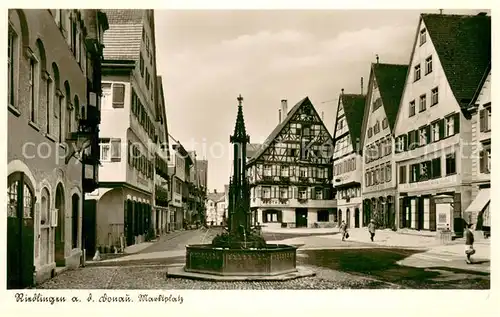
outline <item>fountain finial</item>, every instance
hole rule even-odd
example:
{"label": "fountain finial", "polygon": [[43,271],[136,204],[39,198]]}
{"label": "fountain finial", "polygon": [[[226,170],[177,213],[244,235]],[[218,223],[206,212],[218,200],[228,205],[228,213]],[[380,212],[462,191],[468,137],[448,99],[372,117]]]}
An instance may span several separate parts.
{"label": "fountain finial", "polygon": [[244,99],[241,95],[240,93],[237,99],[239,104],[238,105],[238,106],[242,106],[242,103]]}

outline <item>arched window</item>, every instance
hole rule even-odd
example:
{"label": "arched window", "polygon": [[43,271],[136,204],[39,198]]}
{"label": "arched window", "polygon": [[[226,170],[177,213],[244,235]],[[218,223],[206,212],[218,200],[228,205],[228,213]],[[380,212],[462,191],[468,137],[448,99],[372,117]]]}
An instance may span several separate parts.
{"label": "arched window", "polygon": [[38,123],[39,101],[39,86],[40,70],[39,57],[37,53],[30,51],[28,54],[29,64],[28,76],[27,81],[28,85],[29,107],[29,114],[30,122],[34,123],[34,124]]}
{"label": "arched window", "polygon": [[17,218],[32,219],[33,215],[35,199],[34,192],[33,188],[24,176],[24,182],[20,172],[16,172],[8,177],[8,195],[9,199],[8,204],[8,217]]}
{"label": "arched window", "polygon": [[58,140],[61,144],[62,142],[62,113],[63,109],[62,104],[62,95],[60,85],[60,79],[58,67],[56,63],[52,63],[52,69],[54,78],[53,99],[52,97],[53,106],[52,106],[54,117],[56,120],[56,128]]}
{"label": "arched window", "polygon": [[79,99],[77,95],[75,95],[74,100],[74,110],[75,108],[74,114],[75,128],[77,129],[79,125],[79,117],[80,119],[79,112],[79,108],[80,110],[79,103]]}
{"label": "arched window", "polygon": [[8,36],[8,102],[7,104],[13,107],[17,107],[17,97],[16,90],[17,82],[15,74],[16,74],[16,69],[18,69],[19,43],[19,38],[16,32],[13,27],[9,23]]}
{"label": "arched window", "polygon": [[66,107],[67,115],[65,119],[66,123],[66,129],[65,134],[73,132],[72,131],[73,110],[73,107],[71,103],[71,93],[70,86],[68,81],[65,81],[64,85],[65,87],[65,95]]}

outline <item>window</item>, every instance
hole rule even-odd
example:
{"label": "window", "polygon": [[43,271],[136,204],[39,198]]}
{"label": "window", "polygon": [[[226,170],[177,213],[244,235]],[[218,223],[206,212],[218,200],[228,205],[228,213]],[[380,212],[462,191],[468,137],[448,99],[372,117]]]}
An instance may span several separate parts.
{"label": "window", "polygon": [[121,159],[121,139],[112,139],[111,142],[111,161],[114,162],[119,162]]}
{"label": "window", "polygon": [[427,132],[427,127],[423,127],[419,129],[419,145],[422,146],[423,146],[427,144],[428,137]]}
{"label": "window", "polygon": [[407,182],[406,179],[406,166],[400,166],[399,169],[399,184],[405,184]]}
{"label": "window", "polygon": [[318,200],[322,200],[323,198],[323,192],[322,188],[316,188],[315,191],[315,199]]}
{"label": "window", "polygon": [[139,66],[141,77],[144,77],[144,67],[145,69],[144,60],[142,54],[143,53],[140,53],[140,57]]}
{"label": "window", "polygon": [[409,117],[411,117],[415,115],[415,100],[414,100],[410,102],[409,105]]}
{"label": "window", "polygon": [[386,175],[385,178],[387,182],[390,182],[392,179],[392,167],[390,163],[388,163],[385,168]]}
{"label": "window", "polygon": [[46,133],[49,134],[51,133],[51,125],[52,119],[51,121],[52,115],[52,103],[53,95],[52,88],[52,81],[49,77],[46,82]]}
{"label": "window", "polygon": [[422,29],[420,32],[420,45],[423,45],[426,41],[426,29]]}
{"label": "window", "polygon": [[73,53],[74,57],[78,56],[77,55],[78,32],[77,27],[77,22],[74,20],[72,20],[71,23],[71,49]]}
{"label": "window", "polygon": [[439,157],[440,158],[436,158],[431,161],[431,178],[440,178],[441,176],[441,158]]}
{"label": "window", "polygon": [[431,161],[424,161],[426,162],[421,162],[419,167],[420,171],[420,173],[418,181],[425,181],[429,179],[431,174]]}
{"label": "window", "polygon": [[440,140],[440,123],[439,121],[437,122],[432,123],[432,142],[435,142]]}
{"label": "window", "polygon": [[445,118],[445,137],[448,137],[454,135],[455,129],[455,116],[448,116],[450,117]]}
{"label": "window", "polygon": [[150,89],[150,75],[148,70],[146,67],[146,69],[145,73],[146,71],[145,83],[148,90]]}
{"label": "window", "polygon": [[299,176],[302,177],[307,177],[307,168],[305,167],[300,167],[299,172]]}
{"label": "window", "polygon": [[488,146],[481,151],[480,156],[480,173],[484,173],[489,174],[491,171],[491,148],[492,147]]}
{"label": "window", "polygon": [[422,112],[426,110],[426,94],[424,94],[420,96],[419,111],[420,112]]}
{"label": "window", "polygon": [[280,187],[279,192],[279,198],[286,199],[288,198],[288,188],[286,187]]}
{"label": "window", "polygon": [[111,160],[111,146],[110,139],[101,139],[100,142],[100,160],[106,162],[112,161]]}
{"label": "window", "polygon": [[379,172],[379,176],[380,182],[381,184],[385,182],[385,175],[386,173],[385,168],[386,167],[382,166],[376,170]]}
{"label": "window", "polygon": [[419,63],[418,65],[414,67],[414,81],[418,81],[421,77],[421,68]]}
{"label": "window", "polygon": [[280,175],[284,177],[288,177],[289,175],[289,167],[287,166],[281,166],[280,171]]}
{"label": "window", "polygon": [[373,133],[371,126],[368,130],[368,136],[369,138],[372,137]]}
{"label": "window", "polygon": [[321,210],[317,211],[317,221],[320,222],[328,222],[329,220],[329,214],[328,210]]}
{"label": "window", "polygon": [[15,99],[16,99],[15,92],[15,77],[14,75],[16,71],[15,69],[17,66],[16,61],[17,63],[17,35],[9,26],[8,37],[8,104],[14,107],[16,106]]}
{"label": "window", "polygon": [[113,98],[112,105],[113,103],[113,108],[123,108],[124,106],[125,92],[125,85],[123,84],[115,84],[117,83],[113,84]]}
{"label": "window", "polygon": [[384,118],[382,122],[382,128],[385,129],[388,127],[388,122],[387,118]]}
{"label": "window", "polygon": [[405,143],[404,136],[399,136],[396,140],[396,151],[397,153],[404,152],[405,150]]}
{"label": "window", "polygon": [[452,175],[456,173],[456,162],[455,153],[450,154],[446,155],[446,175]]}
{"label": "window", "polygon": [[271,166],[269,165],[265,165],[264,168],[264,176],[271,176]]}
{"label": "window", "polygon": [[432,72],[432,56],[428,56],[430,57],[426,58],[426,66],[425,75],[426,75]]}
{"label": "window", "polygon": [[431,106],[438,104],[439,100],[439,94],[438,87],[435,87],[435,88],[431,90]]}
{"label": "window", "polygon": [[379,121],[377,121],[374,126],[373,131],[374,129],[374,134],[376,134],[380,132],[380,125]]}
{"label": "window", "polygon": [[374,111],[381,107],[382,105],[382,100],[379,96],[373,103],[373,110],[371,111]]}
{"label": "window", "polygon": [[487,132],[491,131],[491,109],[489,106],[488,108],[481,109],[479,113],[480,121],[480,131],[483,132]]}
{"label": "window", "polygon": [[410,166],[410,182],[413,183],[418,181],[419,179],[420,173],[419,166],[420,168],[419,164],[414,164]]}
{"label": "window", "polygon": [[29,76],[28,82],[30,101],[30,121],[34,123],[36,123],[36,113],[37,99],[36,88],[35,84],[37,80],[38,76],[37,75],[37,64],[35,60],[34,59],[30,59],[30,63]]}
{"label": "window", "polygon": [[304,187],[300,188],[299,189],[298,194],[298,198],[301,199],[307,199],[307,189]]}

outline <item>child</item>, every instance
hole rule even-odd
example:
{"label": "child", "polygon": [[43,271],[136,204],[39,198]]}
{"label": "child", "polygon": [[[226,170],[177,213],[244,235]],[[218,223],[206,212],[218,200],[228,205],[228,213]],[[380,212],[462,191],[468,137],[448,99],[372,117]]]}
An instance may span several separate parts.
{"label": "child", "polygon": [[376,230],[375,227],[375,223],[373,219],[372,218],[368,226],[368,230],[370,234],[370,238],[372,242],[374,242],[375,230]]}
{"label": "child", "polygon": [[472,225],[471,224],[467,224],[464,232],[465,240],[465,245],[466,263],[468,264],[472,264],[471,258],[469,257],[475,253],[475,249],[473,247],[474,240],[474,236],[471,230]]}

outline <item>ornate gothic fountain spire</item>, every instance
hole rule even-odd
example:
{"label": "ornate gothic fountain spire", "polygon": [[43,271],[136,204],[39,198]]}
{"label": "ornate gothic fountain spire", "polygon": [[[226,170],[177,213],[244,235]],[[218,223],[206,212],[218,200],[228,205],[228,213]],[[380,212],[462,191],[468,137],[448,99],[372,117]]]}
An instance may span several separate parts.
{"label": "ornate gothic fountain spire", "polygon": [[237,99],[238,101],[238,109],[234,133],[230,138],[230,141],[233,145],[234,150],[233,167],[233,177],[230,182],[229,201],[229,219],[228,223],[229,231],[234,233],[239,232],[250,232],[250,202],[249,189],[246,174],[246,144],[250,141],[250,137],[246,133],[242,106],[243,98],[240,93]]}

